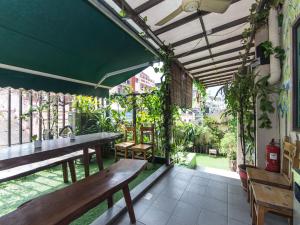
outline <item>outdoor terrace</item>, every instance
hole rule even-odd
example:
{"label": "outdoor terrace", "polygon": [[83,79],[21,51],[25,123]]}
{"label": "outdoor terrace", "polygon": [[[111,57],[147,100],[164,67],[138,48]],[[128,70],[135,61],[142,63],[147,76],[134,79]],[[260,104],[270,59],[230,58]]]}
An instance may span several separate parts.
{"label": "outdoor terrace", "polygon": [[[241,187],[240,179],[232,178],[235,173],[223,171],[223,175],[212,174],[217,170],[212,170],[206,169],[207,172],[200,170],[194,170],[176,166],[168,172],[150,189],[146,193],[143,197],[134,204],[135,211],[138,225],[230,225],[251,225],[250,208],[247,199],[246,193]],[[273,214],[267,214],[265,220],[265,225],[282,225],[287,224],[287,220],[282,217],[277,216]],[[130,225],[128,214],[124,214],[114,225]],[[93,225],[97,225],[96,221]]]}

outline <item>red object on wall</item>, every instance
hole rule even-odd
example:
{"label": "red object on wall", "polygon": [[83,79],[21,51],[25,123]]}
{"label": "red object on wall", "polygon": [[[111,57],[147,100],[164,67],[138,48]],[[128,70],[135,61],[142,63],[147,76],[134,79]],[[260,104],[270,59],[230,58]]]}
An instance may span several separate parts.
{"label": "red object on wall", "polygon": [[266,146],[266,170],[272,172],[280,172],[280,147],[275,144],[274,140],[273,138],[270,144]]}

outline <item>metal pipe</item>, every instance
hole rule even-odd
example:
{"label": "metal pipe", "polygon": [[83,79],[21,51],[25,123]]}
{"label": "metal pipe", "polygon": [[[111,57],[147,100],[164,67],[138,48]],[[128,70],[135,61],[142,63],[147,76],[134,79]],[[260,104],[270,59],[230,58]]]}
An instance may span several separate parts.
{"label": "metal pipe", "polygon": [[11,88],[8,88],[8,146],[11,146]]}
{"label": "metal pipe", "polygon": [[23,101],[22,95],[22,91],[20,88],[19,93],[19,144],[22,144],[23,141],[21,140],[23,140],[22,135],[22,129],[23,125],[22,127],[23,120],[22,119],[23,109],[22,105],[23,107],[22,102],[23,102],[22,99]]}

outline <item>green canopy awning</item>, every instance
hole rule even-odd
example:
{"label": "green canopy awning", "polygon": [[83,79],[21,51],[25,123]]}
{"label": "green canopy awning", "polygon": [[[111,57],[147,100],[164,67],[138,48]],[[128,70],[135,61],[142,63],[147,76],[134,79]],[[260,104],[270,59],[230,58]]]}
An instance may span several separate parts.
{"label": "green canopy awning", "polygon": [[144,69],[141,68],[126,72],[107,78],[101,82],[101,86],[95,89],[95,85],[107,74],[118,70],[153,61],[155,56],[136,40],[99,11],[86,0],[10,0],[0,2],[0,87],[10,86],[16,88],[22,88],[76,94],[104,96],[108,94],[108,88],[119,84]]}

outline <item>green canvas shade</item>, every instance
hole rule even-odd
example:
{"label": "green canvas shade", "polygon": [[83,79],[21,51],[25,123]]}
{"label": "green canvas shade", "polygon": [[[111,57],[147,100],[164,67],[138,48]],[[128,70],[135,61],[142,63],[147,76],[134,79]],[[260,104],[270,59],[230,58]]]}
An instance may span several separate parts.
{"label": "green canvas shade", "polygon": [[[118,85],[142,70],[147,66],[142,67],[102,79],[106,75],[112,72],[154,61],[155,55],[100,11],[86,0],[11,0],[9,1],[0,1],[0,87],[7,87],[31,89],[74,94],[93,95],[102,97],[108,95],[108,88]],[[99,87],[95,88],[99,81],[102,81]]]}

